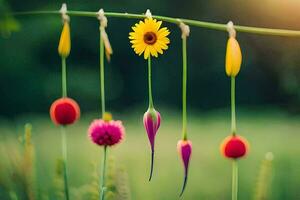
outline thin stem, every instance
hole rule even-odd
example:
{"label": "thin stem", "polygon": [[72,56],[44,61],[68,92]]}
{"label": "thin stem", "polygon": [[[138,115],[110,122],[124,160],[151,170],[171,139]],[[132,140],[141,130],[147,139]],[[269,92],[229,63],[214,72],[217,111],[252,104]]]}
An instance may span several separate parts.
{"label": "thin stem", "polygon": [[187,140],[187,110],[186,106],[187,92],[187,52],[186,41],[186,37],[182,38],[182,48],[183,66],[183,71],[182,88],[182,125],[183,131],[182,129],[183,136],[183,140]]}
{"label": "thin stem", "polygon": [[149,98],[149,108],[153,108],[154,107],[153,103],[152,92],[152,82],[151,78],[152,80],[151,75],[151,56],[149,56],[148,61],[148,82]]}
{"label": "thin stem", "polygon": [[238,198],[238,165],[237,160],[234,159],[232,162],[232,200],[237,200]]}
{"label": "thin stem", "polygon": [[154,163],[154,153],[155,155],[154,150],[152,150],[151,153],[151,159],[150,172],[149,181],[151,181],[153,175]]}
{"label": "thin stem", "polygon": [[64,178],[65,197],[66,200],[69,200],[69,196],[68,183],[68,177],[67,160],[67,144],[66,131],[65,126],[63,126],[61,127],[62,143],[62,148],[63,162]]}
{"label": "thin stem", "polygon": [[62,57],[62,97],[67,97],[67,78],[66,63],[66,58],[64,57]]}
{"label": "thin stem", "polygon": [[[216,30],[223,31],[227,32],[227,24],[215,23],[203,21],[187,19],[162,16],[153,15],[153,18],[167,22],[171,23],[178,24],[182,22],[188,25],[193,26]],[[235,25],[234,27],[236,31],[257,34],[266,35],[281,36],[296,37],[300,37],[300,31],[294,30],[281,29],[265,28]],[[144,14],[121,13],[113,12],[105,12],[105,16],[109,17],[126,18],[137,19],[141,19],[146,18]],[[60,11],[29,11],[27,12],[18,12],[12,13],[17,16],[20,15],[35,15],[48,14],[61,15]],[[67,14],[71,16],[90,17],[96,18],[98,16],[97,12],[79,11],[68,11]]]}
{"label": "thin stem", "polygon": [[233,75],[231,78],[231,127],[232,135],[235,136],[236,134],[236,113],[235,96],[235,78]]}
{"label": "thin stem", "polygon": [[105,200],[105,192],[106,188],[105,183],[106,178],[105,180],[106,174],[106,168],[107,152],[107,146],[104,146],[104,150],[102,168],[102,174],[101,183],[100,192],[101,190],[100,196],[100,200]]}
{"label": "thin stem", "polygon": [[100,33],[100,82],[101,98],[101,106],[102,118],[104,118],[105,110],[105,88],[104,71],[104,44],[103,40],[101,36],[101,30]]}

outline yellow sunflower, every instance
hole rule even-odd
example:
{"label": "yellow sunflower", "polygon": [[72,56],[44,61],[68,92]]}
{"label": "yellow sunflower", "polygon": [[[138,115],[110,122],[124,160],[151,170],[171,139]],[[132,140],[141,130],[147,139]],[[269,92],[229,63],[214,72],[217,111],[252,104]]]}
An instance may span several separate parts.
{"label": "yellow sunflower", "polygon": [[132,27],[133,31],[129,33],[129,38],[133,48],[136,54],[140,55],[144,52],[144,59],[148,59],[150,55],[153,56],[158,57],[158,53],[163,54],[163,50],[167,50],[168,49],[168,45],[170,41],[167,36],[171,33],[170,32],[166,27],[160,28],[162,23],[162,21],[158,21],[155,19],[150,18],[146,18],[145,20],[135,24],[136,25]]}

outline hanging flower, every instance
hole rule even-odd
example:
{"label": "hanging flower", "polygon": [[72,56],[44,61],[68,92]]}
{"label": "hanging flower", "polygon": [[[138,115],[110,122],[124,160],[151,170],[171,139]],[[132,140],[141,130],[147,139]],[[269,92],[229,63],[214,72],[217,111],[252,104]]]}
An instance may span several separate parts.
{"label": "hanging flower", "polygon": [[158,130],[160,126],[161,118],[161,117],[160,113],[153,108],[148,108],[147,112],[145,112],[143,119],[144,126],[146,130],[150,144],[151,150],[151,164],[149,181],[151,180],[153,171],[154,161],[154,153],[155,137]]}
{"label": "hanging flower", "polygon": [[238,42],[234,36],[230,36],[227,43],[226,56],[226,61],[225,65],[226,73],[228,76],[232,76],[234,77],[239,73],[242,61],[242,56],[240,47]]}
{"label": "hanging flower", "polygon": [[58,99],[52,103],[51,107],[50,108],[50,116],[53,122],[58,125],[67,125],[72,124],[77,120],[80,118],[80,108],[76,101],[70,98],[64,97],[59,99]]}
{"label": "hanging flower", "polygon": [[120,143],[125,136],[125,129],[121,121],[116,121],[112,120],[108,121],[101,119],[97,119],[93,121],[89,127],[88,132],[90,139],[96,144],[102,146],[112,146],[116,144]]}
{"label": "hanging flower", "polygon": [[153,56],[158,57],[158,53],[163,54],[163,50],[167,50],[168,49],[168,45],[170,41],[167,36],[171,33],[169,31],[165,26],[164,28],[160,28],[162,23],[162,21],[156,21],[158,20],[151,18],[153,17],[149,17],[144,20],[137,23],[132,27],[133,31],[129,33],[129,39],[131,40],[132,46],[136,54],[140,55],[144,52],[144,59],[148,59],[150,55]]}
{"label": "hanging flower", "polygon": [[160,113],[153,108],[149,108],[145,113],[143,119],[144,126],[146,130],[150,144],[152,152],[154,152],[155,137],[158,130],[160,126],[161,118],[161,117]]}
{"label": "hanging flower", "polygon": [[192,151],[192,145],[191,141],[187,140],[179,140],[177,146],[177,148],[179,155],[181,158],[184,165],[184,181],[183,186],[181,191],[180,196],[182,195],[185,189],[187,181],[188,173],[188,171],[189,163]]}
{"label": "hanging flower", "polygon": [[221,152],[224,156],[225,157],[233,159],[237,159],[243,157],[247,154],[249,149],[249,145],[246,139],[240,136],[236,136],[229,136],[224,139],[221,145],[221,149],[220,147]]}
{"label": "hanging flower", "polygon": [[61,34],[58,48],[58,52],[60,56],[65,58],[69,56],[71,48],[71,44],[70,29],[69,23],[66,19],[66,21],[64,21],[63,28]]}

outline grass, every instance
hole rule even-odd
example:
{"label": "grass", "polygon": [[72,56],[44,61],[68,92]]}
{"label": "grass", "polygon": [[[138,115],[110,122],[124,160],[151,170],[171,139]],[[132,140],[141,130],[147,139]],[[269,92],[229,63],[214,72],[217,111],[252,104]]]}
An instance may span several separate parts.
{"label": "grass", "polygon": [[[277,200],[293,200],[300,199],[300,162],[299,158],[300,152],[299,144],[300,140],[300,116],[291,116],[281,111],[269,111],[258,109],[248,109],[238,113],[238,120],[237,127],[238,133],[247,138],[251,145],[250,153],[247,158],[239,161],[239,200],[253,199],[255,186],[262,160],[267,152],[273,152],[274,156],[271,184],[269,186],[268,199]],[[169,200],[178,199],[183,179],[183,169],[176,150],[176,145],[181,135],[181,114],[168,110],[161,110],[162,118],[162,124],[156,139],[156,156],[153,180],[148,182],[150,162],[150,152],[147,137],[143,127],[141,117],[144,111],[139,109],[131,112],[130,116],[126,113],[115,117],[123,119],[126,127],[126,140],[120,145],[109,150],[109,156],[113,156],[117,166],[125,169],[128,174],[132,200]],[[220,155],[219,144],[230,132],[229,112],[220,111],[202,114],[192,113],[188,116],[188,130],[189,138],[193,143],[193,150],[188,184],[182,199],[190,200],[198,199],[217,200],[230,199],[231,191],[231,162]],[[46,116],[27,116],[19,118],[13,122],[3,120],[0,126],[1,140],[0,163],[6,162],[3,156],[14,158],[18,143],[17,137],[22,134],[24,122],[30,121],[33,126],[33,139],[36,151],[37,177],[38,185],[42,187],[45,193],[53,193],[53,179],[55,172],[55,161],[61,157],[61,138],[59,128],[54,126]],[[67,129],[69,178],[71,188],[75,189],[90,182],[93,171],[93,162],[99,167],[103,149],[92,144],[87,137],[87,128],[90,121],[97,116],[91,113],[90,115],[83,115],[81,121]],[[5,189],[0,191],[1,200],[5,200],[3,193],[5,193]]]}

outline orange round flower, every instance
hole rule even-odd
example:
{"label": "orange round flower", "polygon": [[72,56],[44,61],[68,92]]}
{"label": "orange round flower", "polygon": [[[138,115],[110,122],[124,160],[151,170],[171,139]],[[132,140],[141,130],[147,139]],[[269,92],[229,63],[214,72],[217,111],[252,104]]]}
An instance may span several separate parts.
{"label": "orange round flower", "polygon": [[229,136],[225,138],[221,144],[221,149],[220,147],[221,153],[224,157],[225,157],[233,159],[237,159],[243,157],[247,154],[249,149],[249,145],[246,139],[240,136]]}
{"label": "orange round flower", "polygon": [[50,108],[50,116],[53,122],[58,125],[67,125],[72,124],[77,120],[79,119],[80,115],[80,108],[76,101],[70,98],[65,97],[63,98],[57,99],[57,100],[53,102]]}

